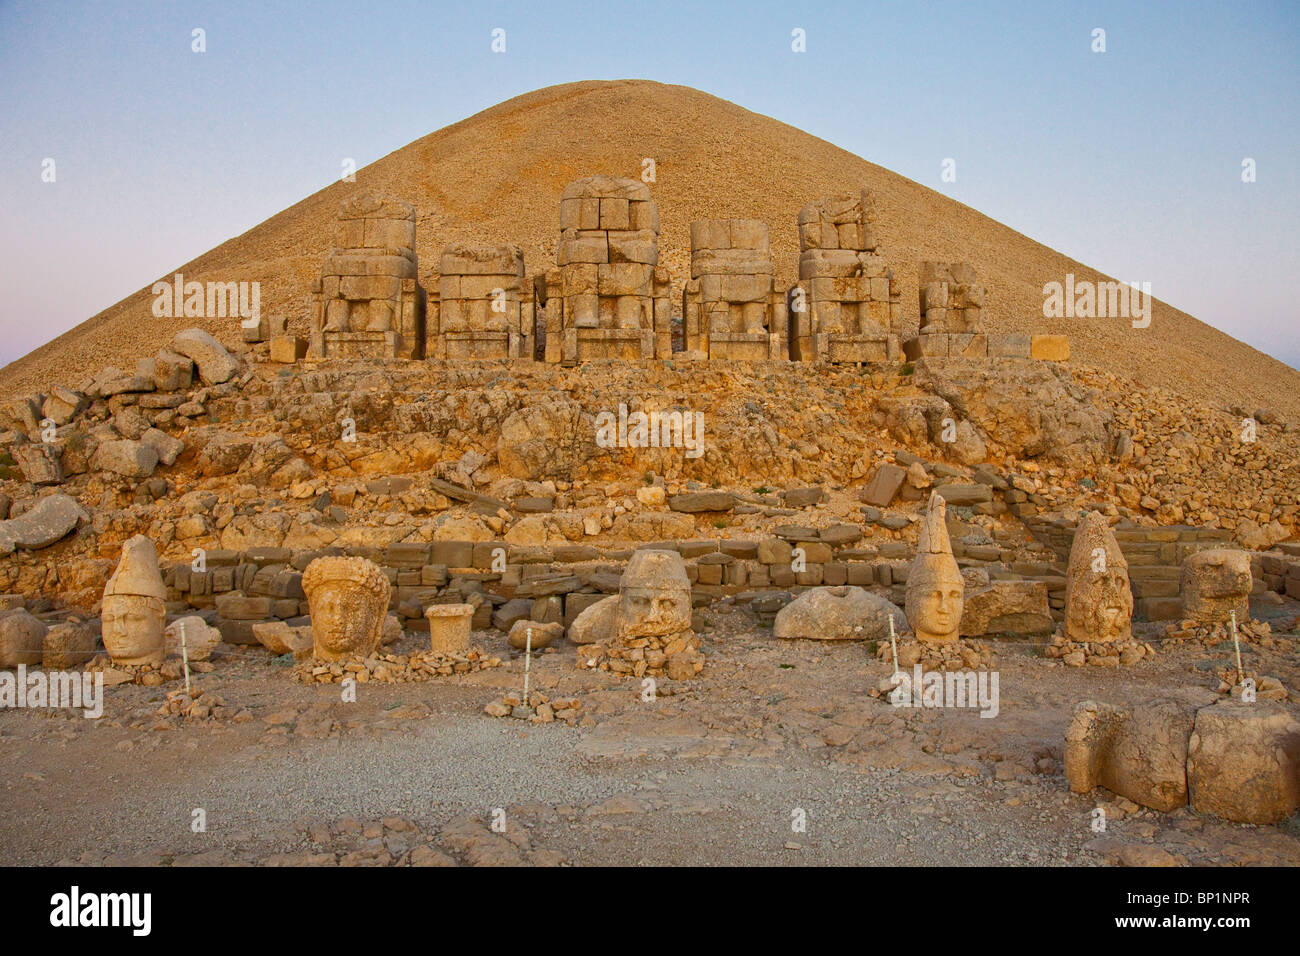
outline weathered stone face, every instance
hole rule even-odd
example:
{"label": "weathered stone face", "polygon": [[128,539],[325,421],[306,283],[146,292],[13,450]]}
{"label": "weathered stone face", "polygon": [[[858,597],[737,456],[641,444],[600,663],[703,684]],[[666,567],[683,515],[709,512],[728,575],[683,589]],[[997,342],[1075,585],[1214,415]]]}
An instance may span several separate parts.
{"label": "weathered stone face", "polygon": [[906,591],[906,613],[918,639],[924,642],[957,641],[964,600],[964,583],[955,561],[951,556],[933,555],[918,555],[910,570]]}
{"label": "weathered stone face", "polygon": [[1066,636],[1071,641],[1091,643],[1129,640],[1131,636],[1131,621],[1134,603],[1129,583],[1128,566],[1113,533],[1100,513],[1090,512],[1081,519],[1072,545],[1067,573],[1066,618]]}
{"label": "weathered stone face", "polygon": [[681,556],[675,552],[645,550],[634,553],[620,582],[620,599],[615,625],[615,636],[621,639],[654,636],[666,636],[691,629],[691,597],[689,583]]}
{"label": "weathered stone face", "polygon": [[314,560],[304,572],[302,584],[308,600],[312,623],[315,656],[324,661],[371,653],[380,643],[392,586],[378,566],[363,558],[325,557]]}
{"label": "weathered stone face", "polygon": [[946,504],[942,496],[932,493],[922,528],[917,554],[909,571],[906,592],[905,611],[917,639],[923,642],[945,642],[958,640],[965,589],[965,584],[952,552],[946,526]]}
{"label": "weathered stone face", "polygon": [[138,595],[118,595],[104,598],[102,617],[102,637],[105,648],[116,663],[129,664],[159,663],[165,654],[164,628],[165,610],[163,603],[157,599]]}
{"label": "weathered stone face", "polygon": [[1213,549],[1189,555],[1182,565],[1181,586],[1184,616],[1200,623],[1213,623],[1228,622],[1235,610],[1238,623],[1243,623],[1249,619],[1249,596],[1253,582],[1249,555],[1245,552],[1231,549]]}
{"label": "weathered stone face", "polygon": [[102,610],[102,638],[105,648],[115,662],[126,664],[161,663],[165,656],[164,624],[166,591],[159,572],[157,552],[151,540],[138,534],[124,544],[119,564],[105,586]]}

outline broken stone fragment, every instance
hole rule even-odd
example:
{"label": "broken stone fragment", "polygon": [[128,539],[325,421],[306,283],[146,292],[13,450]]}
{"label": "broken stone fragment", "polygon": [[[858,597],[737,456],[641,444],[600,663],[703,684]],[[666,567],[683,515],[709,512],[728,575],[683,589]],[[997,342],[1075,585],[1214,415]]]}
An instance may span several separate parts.
{"label": "broken stone fragment", "polygon": [[54,494],[43,498],[24,514],[17,518],[0,521],[0,554],[9,554],[18,548],[34,550],[48,547],[76,529],[80,521],[89,521],[89,516],[76,499],[64,494]]}
{"label": "broken stone fragment", "polygon": [[228,381],[238,373],[239,367],[238,363],[216,339],[204,330],[193,328],[178,333],[172,343],[172,350],[194,361],[203,384],[211,386]]}
{"label": "broken stone fragment", "polygon": [[889,641],[889,622],[892,616],[896,634],[902,635],[908,625],[903,612],[889,601],[861,588],[852,586],[813,587],[777,612],[772,632],[777,638],[792,639]]}

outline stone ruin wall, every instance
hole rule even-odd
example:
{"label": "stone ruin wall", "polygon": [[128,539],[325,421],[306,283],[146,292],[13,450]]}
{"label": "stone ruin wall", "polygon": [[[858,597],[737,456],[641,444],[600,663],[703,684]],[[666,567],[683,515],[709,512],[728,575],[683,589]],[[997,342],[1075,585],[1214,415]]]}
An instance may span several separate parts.
{"label": "stone ruin wall", "polygon": [[307,344],[278,327],[253,331],[251,341],[271,337],[271,360],[284,363],[333,358],[440,359],[454,361],[514,359],[576,364],[593,360],[692,359],[722,361],[805,361],[860,364],[1006,359],[1068,360],[1068,338],[1058,335],[993,335],[983,331],[986,292],[969,263],[920,262],[918,334],[904,341],[901,284],[879,246],[870,191],[822,197],[799,211],[799,280],[788,289],[778,287],[766,223],[736,218],[691,222],[691,276],[681,292],[681,351],[673,351],[674,324],[668,271],[658,265],[659,213],[646,185],[636,180],[594,175],[571,183],[560,197],[556,265],[528,277],[520,248],[511,244],[452,243],[443,250],[435,295],[428,295],[417,279],[414,209],[405,203],[362,192],[342,204],[334,247],[312,287],[311,335]]}

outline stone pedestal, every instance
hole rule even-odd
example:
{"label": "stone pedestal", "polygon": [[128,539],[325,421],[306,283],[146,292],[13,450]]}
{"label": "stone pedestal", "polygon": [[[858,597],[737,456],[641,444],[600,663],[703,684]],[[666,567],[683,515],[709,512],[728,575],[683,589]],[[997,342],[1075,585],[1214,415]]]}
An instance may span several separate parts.
{"label": "stone pedestal", "polygon": [[474,606],[469,604],[450,604],[446,605],[432,605],[425,610],[425,617],[429,621],[431,645],[431,650],[436,653],[463,654],[469,650]]}

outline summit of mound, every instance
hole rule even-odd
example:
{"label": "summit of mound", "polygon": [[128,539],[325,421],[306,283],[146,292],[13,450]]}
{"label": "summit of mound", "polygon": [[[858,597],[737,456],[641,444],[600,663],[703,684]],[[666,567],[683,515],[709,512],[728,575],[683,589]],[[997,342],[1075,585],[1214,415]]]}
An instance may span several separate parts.
{"label": "summit of mound", "polygon": [[[641,80],[573,82],[521,95],[415,141],[357,172],[356,183],[336,182],[175,270],[191,281],[260,281],[264,313],[285,313],[296,330],[305,331],[310,299],[309,285],[330,245],[338,203],[360,189],[375,188],[414,204],[418,217],[417,244],[422,282],[436,273],[442,246],[454,240],[513,242],[522,246],[530,275],[553,265],[560,192],[577,177],[599,173],[638,177],[644,156],[655,159],[657,180],[650,185],[661,214],[660,259],[673,275],[675,301],[689,273],[689,221],[702,218],[753,218],[768,221],[779,278],[789,284],[797,275],[796,213],[816,197],[865,185],[875,191],[884,255],[903,281],[904,322],[916,323],[918,263],[924,259],[971,262],[989,291],[988,331],[1069,334],[1073,359],[1145,384],[1162,386],[1215,406],[1272,407],[1290,420],[1300,420],[1300,372],[1157,300],[1150,328],[1134,330],[1126,319],[1044,319],[1042,309],[1044,282],[1109,278],[954,200],[791,126],[694,89]],[[183,328],[200,324],[230,346],[239,343],[237,320],[155,319],[148,285],[0,371],[0,394],[7,396],[77,383],[108,364],[129,368]]]}

